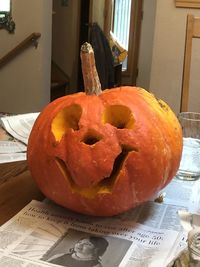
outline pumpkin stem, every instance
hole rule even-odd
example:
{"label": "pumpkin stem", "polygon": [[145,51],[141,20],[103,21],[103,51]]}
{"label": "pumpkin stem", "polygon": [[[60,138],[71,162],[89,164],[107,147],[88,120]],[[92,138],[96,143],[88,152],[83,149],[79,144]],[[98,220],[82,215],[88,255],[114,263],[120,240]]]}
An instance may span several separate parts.
{"label": "pumpkin stem", "polygon": [[84,82],[85,92],[87,95],[98,95],[102,93],[101,86],[101,85],[98,74],[96,68],[94,53],[92,46],[89,43],[85,42],[81,47],[80,57],[81,57],[82,70],[83,78]]}

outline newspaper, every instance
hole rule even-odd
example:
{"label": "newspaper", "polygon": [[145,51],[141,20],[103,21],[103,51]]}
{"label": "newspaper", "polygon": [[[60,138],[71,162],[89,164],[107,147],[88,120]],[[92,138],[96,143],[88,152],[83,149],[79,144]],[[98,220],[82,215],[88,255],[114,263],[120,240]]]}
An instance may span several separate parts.
{"label": "newspaper", "polygon": [[22,152],[23,153],[6,153],[0,154],[0,163],[5,163],[12,162],[23,161],[27,159],[27,154]]}
{"label": "newspaper", "polygon": [[27,149],[25,145],[24,144],[17,141],[0,141],[0,163],[13,162],[19,161],[26,160],[26,149]]}
{"label": "newspaper", "polygon": [[1,118],[2,124],[2,125],[10,135],[27,145],[28,143],[28,139],[33,125],[37,117],[38,117],[39,113],[26,113],[28,114],[24,114],[12,116],[5,116]]}
{"label": "newspaper", "polygon": [[[73,265],[67,263],[76,252],[82,250],[80,246],[80,240],[90,240],[91,237],[103,240],[107,243],[106,248],[98,259],[101,263],[97,266],[120,267],[127,267],[131,266],[138,267],[165,267],[181,249],[181,245],[185,243],[185,232],[165,229],[160,229],[143,225],[132,220],[127,222],[125,217],[119,221],[119,217],[106,218],[86,216],[71,212],[54,204],[32,201],[14,217],[0,228],[0,267],[7,266],[40,267],[38,266],[81,266],[79,261],[79,265],[74,263]],[[65,263],[60,263],[61,258],[65,257]]]}
{"label": "newspaper", "polygon": [[21,152],[25,152],[27,149],[27,148],[23,143],[16,141],[15,142],[11,141],[0,141],[0,154],[15,153]]}
{"label": "newspaper", "polygon": [[[164,202],[166,206],[167,202],[170,208],[172,205],[177,208],[178,220],[180,223],[186,234],[187,245],[186,248],[183,241],[182,243],[182,248],[179,253],[177,253],[173,260],[166,267],[183,266],[200,267],[200,180],[194,181],[186,181],[174,178],[170,184],[159,193],[165,195]],[[170,222],[170,215],[169,217],[168,217]]]}
{"label": "newspaper", "polygon": [[196,267],[200,267],[200,215],[198,214],[193,214],[187,211],[181,210],[177,213],[179,213],[181,224],[186,232],[187,232],[187,241],[188,245],[186,249],[181,250],[176,258],[172,260],[168,267],[177,266],[185,266]]}
{"label": "newspaper", "polygon": [[175,177],[170,183],[157,194],[157,196],[160,194],[164,194],[164,203],[166,204],[173,205],[180,208],[189,210],[191,212],[200,214],[200,179],[195,181],[191,181],[181,180]]}
{"label": "newspaper", "polygon": [[39,113],[30,113],[26,114],[11,116],[4,116],[0,118],[0,163],[12,162],[26,160],[26,155],[28,139],[33,125]]}

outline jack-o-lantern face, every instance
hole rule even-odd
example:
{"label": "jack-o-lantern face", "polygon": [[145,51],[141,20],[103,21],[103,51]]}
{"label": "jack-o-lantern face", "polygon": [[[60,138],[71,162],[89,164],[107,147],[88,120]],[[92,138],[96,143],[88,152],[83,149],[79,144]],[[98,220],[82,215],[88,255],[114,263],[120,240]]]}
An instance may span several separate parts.
{"label": "jack-o-lantern face", "polygon": [[35,123],[29,139],[28,150],[28,161],[31,173],[40,188],[45,195],[59,204],[70,209],[87,214],[105,216],[117,214],[127,210],[147,200],[170,181],[178,169],[182,148],[182,140],[181,129],[177,119],[171,110],[164,102],[156,100],[151,94],[141,88],[127,87],[122,87],[104,91],[100,96],[89,96],[84,93],[80,93],[63,97],[49,104],[41,113]]}
{"label": "jack-o-lantern face", "polygon": [[[121,105],[113,105],[104,107],[98,97],[93,97],[98,107],[98,112],[99,116],[94,116],[93,111],[88,114],[89,106],[87,110],[76,104],[69,105],[60,111],[53,120],[52,125],[52,132],[57,142],[57,149],[55,149],[56,162],[63,174],[71,185],[71,190],[80,194],[88,198],[93,198],[98,193],[112,192],[115,181],[121,169],[123,164],[130,152],[137,152],[137,149],[134,144],[134,139],[130,137],[129,130],[134,129],[134,118],[132,112],[128,107]],[[120,137],[120,132],[123,132],[124,136],[128,136],[125,141],[123,137]]]}

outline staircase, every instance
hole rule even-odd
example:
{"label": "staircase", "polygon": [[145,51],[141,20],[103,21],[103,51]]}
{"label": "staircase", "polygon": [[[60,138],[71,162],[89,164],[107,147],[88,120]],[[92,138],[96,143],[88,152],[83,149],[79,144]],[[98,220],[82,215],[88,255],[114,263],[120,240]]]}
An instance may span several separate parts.
{"label": "staircase", "polygon": [[51,96],[51,101],[52,101],[58,98],[68,94],[69,90],[69,82],[70,84],[69,78],[63,71],[56,63],[52,61],[51,68],[51,93],[50,98]]}

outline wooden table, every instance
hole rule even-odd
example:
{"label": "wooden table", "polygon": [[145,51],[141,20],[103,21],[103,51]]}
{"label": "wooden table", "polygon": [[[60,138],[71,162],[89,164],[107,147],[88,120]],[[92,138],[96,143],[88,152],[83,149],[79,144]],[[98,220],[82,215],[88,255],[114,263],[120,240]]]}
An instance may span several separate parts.
{"label": "wooden table", "polygon": [[4,163],[0,163],[0,225],[1,225],[11,218],[33,199],[38,200],[43,200],[44,197],[37,187],[31,176],[27,166],[27,161],[18,161],[20,162]]}

